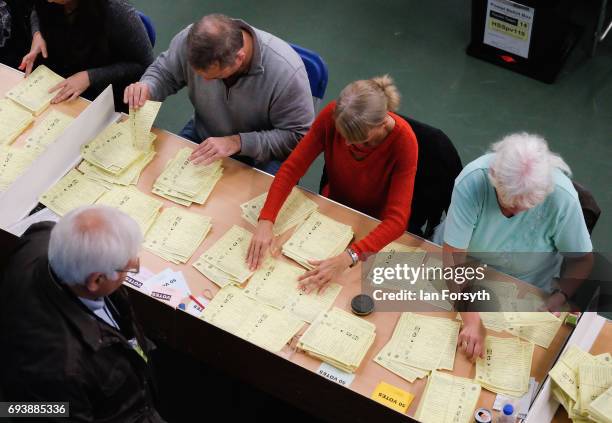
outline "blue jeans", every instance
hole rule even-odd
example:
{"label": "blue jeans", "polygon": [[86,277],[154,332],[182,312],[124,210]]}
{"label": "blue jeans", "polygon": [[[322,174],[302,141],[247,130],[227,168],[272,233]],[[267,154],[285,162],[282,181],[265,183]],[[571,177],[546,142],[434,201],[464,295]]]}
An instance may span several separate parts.
{"label": "blue jeans", "polygon": [[[280,168],[282,161],[276,160],[271,160],[268,162],[255,162],[252,158],[238,155],[233,155],[232,158],[270,174],[274,176]],[[199,138],[196,132],[194,119],[192,117],[179,133],[180,136],[198,144],[202,143],[203,139]]]}

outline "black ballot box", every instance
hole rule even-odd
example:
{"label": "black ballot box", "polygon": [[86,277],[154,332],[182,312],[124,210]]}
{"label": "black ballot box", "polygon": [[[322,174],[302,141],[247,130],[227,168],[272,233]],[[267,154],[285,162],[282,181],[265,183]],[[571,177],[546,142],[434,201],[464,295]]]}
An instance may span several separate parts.
{"label": "black ballot box", "polygon": [[553,83],[579,37],[582,31],[581,27],[571,22],[567,5],[563,0],[472,0],[471,27],[471,41],[467,49],[468,54],[522,74],[526,75],[546,83]]}

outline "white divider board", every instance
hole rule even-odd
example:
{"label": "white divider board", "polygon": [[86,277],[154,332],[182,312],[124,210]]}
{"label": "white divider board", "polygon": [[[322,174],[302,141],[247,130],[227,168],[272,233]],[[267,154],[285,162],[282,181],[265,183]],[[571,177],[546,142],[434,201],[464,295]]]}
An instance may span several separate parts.
{"label": "white divider board", "polygon": [[[576,327],[559,356],[563,354],[570,346],[575,345],[583,350],[588,352],[594,343],[605,323],[606,319],[594,312],[585,312],[581,317]],[[550,422],[553,418],[560,404],[552,395],[551,384],[551,379],[548,375],[530,410],[524,423],[539,423]]]}
{"label": "white divider board", "polygon": [[7,190],[0,195],[0,228],[6,229],[22,219],[38,204],[38,198],[64,176],[68,171],[76,166],[80,160],[80,147],[91,140],[106,127],[120,116],[114,109],[114,103],[112,87],[110,84],[97,98],[82,111],[79,115],[49,147],[38,157],[22,175],[13,182]]}

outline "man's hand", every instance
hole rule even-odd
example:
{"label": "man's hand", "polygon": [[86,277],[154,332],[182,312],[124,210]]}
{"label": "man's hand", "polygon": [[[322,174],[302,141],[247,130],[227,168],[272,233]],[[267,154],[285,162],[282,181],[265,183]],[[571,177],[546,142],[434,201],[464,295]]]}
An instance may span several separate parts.
{"label": "man's hand", "polygon": [[317,267],[312,270],[306,272],[299,277],[300,285],[299,287],[307,293],[309,293],[316,289],[318,293],[322,293],[330,282],[340,277],[345,270],[349,268],[352,263],[352,259],[346,251],[334,257],[324,260],[309,260],[309,263]]}
{"label": "man's hand", "polygon": [[477,312],[460,313],[463,321],[463,326],[458,337],[458,347],[471,361],[475,361],[479,357],[484,359],[484,342],[486,335],[486,330]]}
{"label": "man's hand", "polygon": [[241,149],[241,141],[239,135],[231,135],[233,136],[219,137],[210,137],[206,139],[197,147],[193,151],[189,159],[189,160],[195,164],[207,165],[212,163],[217,160],[227,157],[239,152]]}
{"label": "man's hand", "polygon": [[41,54],[46,59],[48,56],[46,42],[39,31],[37,31],[32,38],[31,48],[29,53],[24,56],[21,63],[18,68],[19,69],[25,72],[25,77],[27,77],[31,72],[34,64],[38,55]]}
{"label": "man's hand", "polygon": [[124,92],[124,103],[128,104],[130,109],[137,109],[143,106],[150,98],[150,94],[148,85],[142,82],[137,82],[131,84],[127,86]]}
{"label": "man's hand", "polygon": [[253,235],[248,251],[246,261],[250,270],[257,270],[263,262],[269,247],[273,256],[277,256],[279,252],[274,243],[273,224],[270,220],[260,220]]}
{"label": "man's hand", "polygon": [[67,100],[71,101],[75,99],[91,85],[87,71],[81,71],[71,76],[53,87],[49,91],[50,93],[58,91],[55,97],[51,101],[52,104],[56,104]]}
{"label": "man's hand", "polygon": [[564,305],[567,303],[565,296],[561,292],[557,292],[549,296],[544,305],[540,307],[539,311],[549,311],[557,317],[559,317]]}

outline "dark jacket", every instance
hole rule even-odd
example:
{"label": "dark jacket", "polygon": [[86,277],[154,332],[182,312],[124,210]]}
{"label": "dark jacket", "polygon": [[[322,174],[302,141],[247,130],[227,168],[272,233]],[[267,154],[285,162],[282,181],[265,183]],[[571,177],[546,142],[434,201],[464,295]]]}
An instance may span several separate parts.
{"label": "dark jacket", "polygon": [[150,352],[150,345],[137,325],[129,303],[127,291],[123,286],[108,297],[107,304],[122,331],[116,330],[91,313],[66,286],[60,283],[49,267],[47,254],[50,232],[54,223],[44,222],[30,227],[22,237],[18,248],[0,277],[0,385],[5,401],[69,401],[71,421],[132,422],[162,422],[153,405],[154,390],[147,363],[128,343],[129,339],[136,338],[148,357]]}

